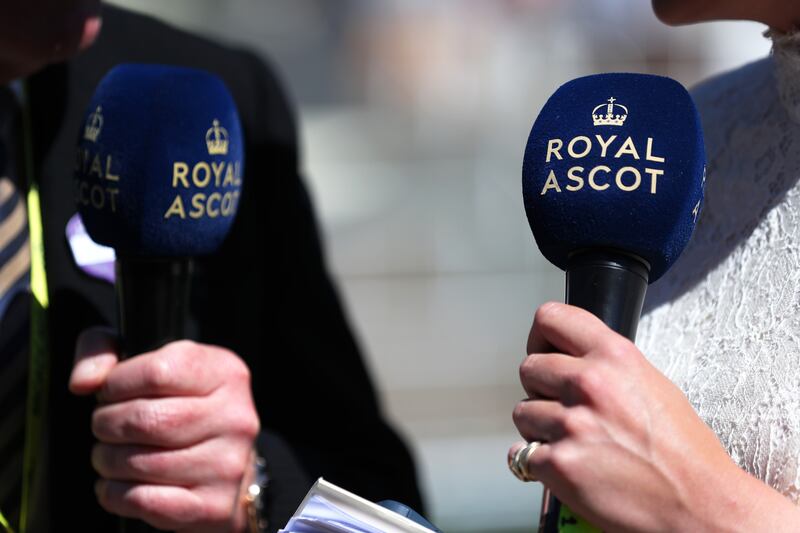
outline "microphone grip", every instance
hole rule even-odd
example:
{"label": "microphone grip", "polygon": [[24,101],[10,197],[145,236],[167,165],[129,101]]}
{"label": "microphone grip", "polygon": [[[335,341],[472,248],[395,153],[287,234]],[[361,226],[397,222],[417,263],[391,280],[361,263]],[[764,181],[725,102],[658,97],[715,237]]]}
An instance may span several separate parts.
{"label": "microphone grip", "polygon": [[[613,250],[595,249],[575,253],[569,259],[566,271],[566,303],[585,309],[599,318],[613,330],[631,340],[635,340],[638,325],[649,280],[649,265],[643,260],[630,254]],[[579,533],[600,533],[599,529],[589,524],[573,513],[545,488],[543,494],[539,533],[558,533],[564,531]]]}
{"label": "microphone grip", "polygon": [[[172,341],[186,338],[186,324],[189,308],[189,293],[192,263],[190,258],[160,259],[119,256],[115,265],[121,356],[126,358],[157,349]],[[119,533],[154,533],[160,531],[143,522],[127,519],[121,519]]]}
{"label": "microphone grip", "polygon": [[569,258],[566,274],[566,303],[585,309],[601,319],[608,327],[634,342],[649,280],[649,267],[643,260],[631,255],[611,250],[592,250],[578,253]]}
{"label": "microphone grip", "polygon": [[190,258],[164,259],[121,257],[116,260],[116,284],[122,356],[125,358],[157,349],[172,341],[186,338],[186,321],[189,309],[189,293],[192,263]]}

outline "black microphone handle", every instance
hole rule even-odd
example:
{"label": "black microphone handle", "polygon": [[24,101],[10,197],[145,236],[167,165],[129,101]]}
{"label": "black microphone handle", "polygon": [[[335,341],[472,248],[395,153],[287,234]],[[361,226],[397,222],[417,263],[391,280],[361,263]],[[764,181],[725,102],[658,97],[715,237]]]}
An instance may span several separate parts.
{"label": "black microphone handle", "polygon": [[585,309],[601,319],[610,328],[634,342],[649,280],[649,264],[635,256],[612,250],[592,250],[576,253],[569,258],[566,274],[566,303]]}
{"label": "black microphone handle", "polygon": [[[594,249],[575,253],[569,259],[566,271],[566,303],[585,309],[598,317],[613,330],[634,342],[649,280],[649,265],[638,257],[615,250]],[[562,504],[545,488],[543,496],[539,533],[558,533],[562,526],[575,525],[575,518],[570,511],[568,516],[562,516]],[[599,531],[593,528],[585,531]]]}
{"label": "black microphone handle", "polygon": [[[124,256],[118,256],[115,267],[121,356],[125,358],[157,349],[172,341],[186,338],[186,325],[189,307],[189,292],[192,264],[190,258],[159,259]],[[127,519],[121,519],[119,533],[151,533],[160,531],[143,522]]]}

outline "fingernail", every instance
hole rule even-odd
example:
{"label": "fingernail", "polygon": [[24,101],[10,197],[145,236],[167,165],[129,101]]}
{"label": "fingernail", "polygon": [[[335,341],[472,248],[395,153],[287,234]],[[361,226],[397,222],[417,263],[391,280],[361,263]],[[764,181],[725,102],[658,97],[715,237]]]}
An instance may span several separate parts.
{"label": "fingernail", "polygon": [[72,381],[82,382],[95,381],[99,376],[101,370],[96,361],[92,358],[88,358],[78,363],[73,370],[72,377]]}
{"label": "fingernail", "polygon": [[107,374],[113,367],[116,363],[117,357],[113,354],[101,354],[87,357],[76,362],[70,377],[69,387],[72,392],[78,394],[85,394],[93,392],[97,387],[101,386]]}

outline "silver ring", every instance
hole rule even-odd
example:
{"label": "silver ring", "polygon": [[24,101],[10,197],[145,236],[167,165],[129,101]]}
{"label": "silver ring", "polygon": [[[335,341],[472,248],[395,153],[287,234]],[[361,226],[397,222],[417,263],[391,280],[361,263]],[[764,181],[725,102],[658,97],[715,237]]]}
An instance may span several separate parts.
{"label": "silver ring", "polygon": [[509,462],[509,468],[517,478],[524,482],[537,481],[528,471],[529,460],[533,454],[543,443],[539,441],[532,441],[519,449],[517,451]]}

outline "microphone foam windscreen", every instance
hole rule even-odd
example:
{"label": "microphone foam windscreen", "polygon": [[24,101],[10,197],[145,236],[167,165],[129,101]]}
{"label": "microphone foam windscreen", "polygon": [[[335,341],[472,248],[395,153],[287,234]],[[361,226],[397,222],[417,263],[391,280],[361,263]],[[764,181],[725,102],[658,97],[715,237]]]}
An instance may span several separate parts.
{"label": "microphone foam windscreen", "polygon": [[568,257],[574,253],[590,249],[614,249],[640,257],[650,263],[650,282],[655,281],[672,265],[689,241],[702,205],[705,175],[705,155],[699,116],[691,97],[683,86],[670,78],[639,74],[601,74],[576,79],[564,84],[549,98],[532,127],[525,151],[522,174],[524,205],[537,244],[545,257],[560,268],[565,269]]}
{"label": "microphone foam windscreen", "polygon": [[76,198],[82,219],[93,240],[116,249],[119,253],[143,257],[184,257],[211,253],[218,248],[226,236],[235,217],[241,190],[243,167],[243,139],[236,106],[224,83],[216,76],[200,70],[160,65],[126,64],[113,68],[99,84],[89,104],[79,136],[75,175]]}

